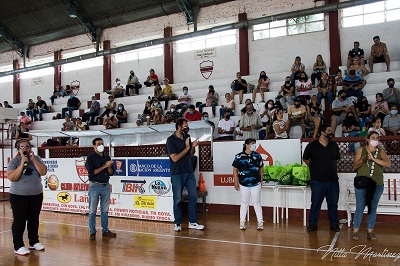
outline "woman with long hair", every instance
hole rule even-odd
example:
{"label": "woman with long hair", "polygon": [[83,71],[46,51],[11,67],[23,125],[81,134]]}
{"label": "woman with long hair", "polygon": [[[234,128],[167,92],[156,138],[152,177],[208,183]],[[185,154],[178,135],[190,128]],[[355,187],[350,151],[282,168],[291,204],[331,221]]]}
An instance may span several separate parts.
{"label": "woman with long hair", "polygon": [[119,103],[118,106],[116,116],[118,120],[118,127],[120,127],[121,123],[127,123],[127,112],[124,108],[124,105],[121,103]]}
{"label": "woman with long hair", "polygon": [[272,100],[268,100],[263,107],[263,109],[261,109],[260,114],[262,125],[262,126],[266,128],[261,130],[260,131],[259,133],[260,139],[268,139],[271,128],[272,120],[273,120],[273,116],[275,112],[275,108],[274,101]]}
{"label": "woman with long hair", "polygon": [[361,101],[356,104],[356,115],[357,113],[360,128],[362,128],[367,127],[369,123],[371,120],[371,106],[368,102],[368,100],[364,95],[362,98],[361,96]]}
{"label": "woman with long hair", "polygon": [[301,102],[304,106],[307,105],[307,101],[310,99],[311,89],[312,91],[312,86],[311,82],[308,78],[307,74],[305,72],[301,72],[300,75],[299,79],[296,84],[296,90],[297,90],[299,94],[297,97],[300,98]]}
{"label": "woman with long hair", "polygon": [[264,97],[264,92],[268,92],[269,90],[270,79],[269,79],[265,71],[261,71],[259,76],[258,83],[257,87],[253,90],[252,95],[252,102],[255,102],[256,94],[257,93],[259,92],[261,97],[261,102],[265,102]]}
{"label": "woman with long hair", "polygon": [[318,83],[320,83],[322,74],[326,69],[326,65],[322,57],[323,56],[319,54],[316,58],[316,61],[313,66],[313,72],[311,76],[311,80],[313,87],[315,84],[315,78],[317,79]]}
{"label": "woman with long hair", "polygon": [[362,176],[368,179],[368,183],[367,188],[355,188],[356,202],[356,207],[353,224],[353,234],[352,236],[353,240],[359,240],[359,234],[358,234],[364,210],[366,205],[368,206],[367,233],[367,239],[372,240],[377,240],[377,236],[373,232],[376,220],[376,212],[379,201],[384,189],[383,172],[383,167],[390,167],[391,163],[385,151],[379,141],[379,135],[375,132],[370,132],[367,136],[367,141],[365,146],[358,149],[355,156],[353,166],[357,171],[357,176]]}
{"label": "woman with long hair", "polygon": [[379,136],[386,136],[386,132],[385,131],[381,126],[382,126],[382,122],[380,118],[378,117],[374,117],[371,121],[371,126],[368,131],[369,132],[377,132]]}
{"label": "woman with long hair", "polygon": [[233,168],[234,184],[236,190],[240,192],[241,196],[240,219],[240,229],[245,231],[246,227],[245,221],[248,209],[250,199],[251,198],[257,218],[257,230],[263,230],[263,217],[261,203],[261,184],[263,173],[263,161],[261,155],[255,151],[256,149],[256,140],[252,138],[247,138],[244,143],[242,152],[237,153],[232,164]]}

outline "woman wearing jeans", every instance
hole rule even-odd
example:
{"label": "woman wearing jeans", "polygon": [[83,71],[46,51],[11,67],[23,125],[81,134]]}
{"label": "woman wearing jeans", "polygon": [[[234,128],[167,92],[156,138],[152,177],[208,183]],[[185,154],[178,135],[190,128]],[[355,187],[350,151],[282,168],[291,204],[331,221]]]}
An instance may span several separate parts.
{"label": "woman wearing jeans", "polygon": [[368,228],[367,239],[372,240],[378,240],[373,231],[376,219],[376,212],[379,200],[384,190],[383,173],[383,168],[392,166],[385,151],[379,143],[379,136],[377,132],[373,131],[368,134],[366,146],[362,147],[357,150],[354,161],[353,166],[357,171],[357,176],[365,176],[371,178],[372,184],[371,201],[369,205],[367,199],[367,192],[370,189],[359,189],[355,188],[356,202],[356,210],[354,215],[353,230],[353,240],[359,240],[359,236],[358,234],[365,206],[368,205],[368,209],[367,230]]}
{"label": "woman wearing jeans", "polygon": [[240,230],[246,230],[245,220],[249,204],[250,196],[251,196],[254,208],[257,218],[257,230],[263,230],[263,219],[261,203],[261,178],[263,174],[263,161],[261,155],[255,151],[256,147],[256,140],[252,138],[245,139],[243,146],[243,151],[236,155],[232,164],[233,168],[233,172],[235,189],[240,192],[241,196],[240,219]]}
{"label": "woman wearing jeans", "polygon": [[[44,250],[45,248],[39,241],[38,231],[39,223],[39,217],[42,205],[43,195],[43,189],[41,179],[47,172],[47,168],[40,157],[35,155],[32,151],[30,142],[26,140],[22,140],[17,144],[18,154],[10,162],[7,168],[7,178],[11,181],[10,192],[10,202],[13,214],[12,235],[13,235],[14,251],[15,255],[29,255],[30,249],[37,250]],[[27,224],[29,244],[29,249],[26,248],[23,241],[23,235]]]}

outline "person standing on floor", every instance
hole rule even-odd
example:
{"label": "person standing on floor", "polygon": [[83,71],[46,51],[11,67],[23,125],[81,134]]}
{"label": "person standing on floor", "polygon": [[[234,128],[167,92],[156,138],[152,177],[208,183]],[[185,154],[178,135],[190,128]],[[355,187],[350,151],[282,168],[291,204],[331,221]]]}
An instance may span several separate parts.
{"label": "person standing on floor", "polygon": [[183,189],[186,188],[188,195],[188,215],[189,221],[188,228],[200,230],[204,229],[204,225],[198,224],[197,221],[197,210],[196,212],[197,202],[196,181],[192,164],[191,159],[195,152],[195,147],[198,146],[198,140],[192,143],[188,131],[189,131],[188,122],[185,118],[178,118],[175,125],[176,130],[172,135],[168,137],[166,142],[168,154],[170,159],[170,168],[173,197],[174,227],[174,231],[179,232],[182,230],[182,210],[181,206],[182,194]]}
{"label": "person standing on floor", "polygon": [[353,224],[353,232],[352,239],[356,241],[360,239],[358,234],[365,206],[368,206],[367,233],[367,239],[372,240],[377,240],[377,238],[373,231],[374,229],[376,218],[376,212],[380,198],[384,190],[383,169],[385,167],[390,167],[391,163],[385,151],[379,141],[379,134],[372,130],[367,136],[367,141],[365,146],[360,148],[357,150],[353,164],[353,168],[357,169],[357,176],[362,176],[368,178],[368,184],[366,188],[355,188],[356,203],[356,207]]}
{"label": "person standing on floor", "polygon": [[321,125],[319,129],[320,137],[316,140],[308,144],[305,149],[303,155],[303,160],[310,169],[311,183],[311,205],[309,219],[309,224],[307,228],[308,232],[318,231],[318,219],[322,203],[325,197],[328,208],[328,214],[330,229],[335,232],[339,232],[338,219],[339,181],[338,183],[337,162],[340,158],[340,153],[338,144],[331,140],[334,135],[331,127],[327,125]]}
{"label": "person standing on floor", "polygon": [[[7,176],[11,183],[9,192],[12,211],[13,215],[12,232],[14,247],[14,253],[17,255],[29,255],[30,249],[39,251],[45,249],[44,245],[39,242],[38,229],[39,231],[39,217],[42,205],[43,197],[43,188],[41,180],[41,176],[47,175],[47,167],[39,156],[35,155],[31,149],[31,143],[26,140],[22,140],[17,143],[18,154],[10,162],[7,167]],[[27,226],[29,243],[29,250],[25,247],[23,239],[25,228]]]}
{"label": "person standing on floor", "polygon": [[263,230],[263,217],[261,203],[261,178],[263,175],[263,161],[261,155],[255,151],[256,147],[256,140],[252,138],[245,139],[243,146],[243,151],[237,154],[236,155],[232,164],[233,168],[234,184],[236,190],[240,192],[241,196],[240,217],[240,229],[245,231],[246,227],[245,222],[249,204],[250,196],[252,201],[257,218],[257,230]]}
{"label": "person standing on floor", "polygon": [[87,156],[85,166],[88,172],[89,180],[89,189],[88,193],[89,199],[89,218],[90,240],[96,240],[96,216],[98,203],[100,198],[100,218],[102,230],[102,237],[116,237],[116,233],[111,232],[108,228],[108,214],[110,202],[110,186],[109,182],[110,176],[114,174],[113,162],[107,154],[104,154],[104,143],[102,138],[95,138],[92,142],[95,152]]}

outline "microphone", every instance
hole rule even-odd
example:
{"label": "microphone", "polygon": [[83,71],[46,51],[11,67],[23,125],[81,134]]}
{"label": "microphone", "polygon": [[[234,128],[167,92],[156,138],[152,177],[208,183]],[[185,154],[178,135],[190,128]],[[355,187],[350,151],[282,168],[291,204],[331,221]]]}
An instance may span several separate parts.
{"label": "microphone", "polygon": [[[23,155],[26,157],[28,157],[28,155],[27,151],[23,151]],[[24,162],[24,167],[27,167],[28,166],[28,162]]]}

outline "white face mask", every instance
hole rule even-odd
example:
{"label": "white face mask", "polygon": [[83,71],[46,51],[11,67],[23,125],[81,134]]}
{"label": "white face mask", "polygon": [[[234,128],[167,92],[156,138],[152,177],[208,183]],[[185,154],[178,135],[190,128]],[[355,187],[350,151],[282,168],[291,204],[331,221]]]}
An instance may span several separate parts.
{"label": "white face mask", "polygon": [[96,148],[98,152],[102,153],[104,150],[104,145],[98,145],[100,146],[96,146],[98,147]]}
{"label": "white face mask", "polygon": [[252,144],[250,148],[251,151],[255,151],[256,149],[256,144]]}
{"label": "white face mask", "polygon": [[374,147],[378,146],[379,142],[379,141],[374,140],[370,140],[369,143],[372,147]]}
{"label": "white face mask", "polygon": [[175,108],[171,108],[170,111],[173,112],[175,111]]}
{"label": "white face mask", "polygon": [[390,110],[391,115],[397,115],[398,111],[399,110]]}

